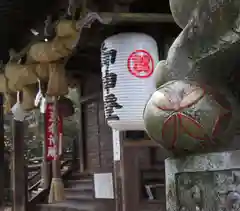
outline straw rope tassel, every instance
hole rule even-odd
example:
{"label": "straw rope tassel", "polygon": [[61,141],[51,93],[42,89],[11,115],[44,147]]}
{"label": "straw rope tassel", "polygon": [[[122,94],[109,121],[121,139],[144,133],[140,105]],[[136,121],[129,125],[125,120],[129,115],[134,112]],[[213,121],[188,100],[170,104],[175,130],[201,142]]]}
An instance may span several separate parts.
{"label": "straw rope tassel", "polygon": [[50,203],[62,202],[61,201],[65,200],[64,187],[63,180],[62,182],[61,176],[60,163],[58,149],[58,127],[57,128],[58,124],[57,104],[57,100],[56,97],[53,97],[53,101],[54,105],[53,107],[54,125],[54,138],[56,146],[56,155],[54,160],[53,161],[53,166],[52,164],[53,172],[53,176],[51,184],[49,196],[48,201]]}

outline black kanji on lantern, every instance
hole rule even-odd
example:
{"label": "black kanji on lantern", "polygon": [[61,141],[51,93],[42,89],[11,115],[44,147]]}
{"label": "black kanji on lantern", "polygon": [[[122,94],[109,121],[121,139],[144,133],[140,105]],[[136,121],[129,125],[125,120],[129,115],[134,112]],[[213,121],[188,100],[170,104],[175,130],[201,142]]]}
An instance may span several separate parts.
{"label": "black kanji on lantern", "polygon": [[103,85],[105,92],[104,104],[106,117],[107,120],[113,119],[115,120],[119,120],[119,118],[116,114],[112,114],[114,113],[114,108],[117,109],[124,107],[117,102],[117,97],[112,93],[110,93],[110,89],[115,88],[117,80],[117,74],[113,73],[110,72],[109,69],[110,64],[114,64],[116,61],[117,52],[115,49],[111,49],[109,50],[105,45],[105,43],[104,43],[101,48],[102,52],[102,56],[101,60],[102,68],[105,67],[105,75],[103,78]]}

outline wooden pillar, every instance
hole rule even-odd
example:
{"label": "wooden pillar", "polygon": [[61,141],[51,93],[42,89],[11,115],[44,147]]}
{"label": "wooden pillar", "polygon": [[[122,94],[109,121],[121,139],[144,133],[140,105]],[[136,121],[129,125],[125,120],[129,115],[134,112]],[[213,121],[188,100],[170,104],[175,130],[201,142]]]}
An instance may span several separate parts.
{"label": "wooden pillar", "polygon": [[13,166],[12,170],[13,194],[13,211],[26,211],[26,203],[27,199],[26,192],[26,183],[27,183],[25,175],[25,169],[24,148],[24,122],[20,121],[13,120],[13,126],[12,124],[13,130],[13,160],[12,162]]}
{"label": "wooden pillar", "polygon": [[78,138],[78,148],[79,158],[80,172],[84,172],[85,168],[85,150],[84,142],[83,127],[83,103],[81,102],[82,92],[82,86],[80,82],[78,89],[79,101],[79,126],[78,131],[79,129]]}
{"label": "wooden pillar", "polygon": [[123,134],[118,131],[113,129],[113,149],[114,167],[114,171],[113,175],[114,179],[114,189],[115,207],[115,211],[123,211],[123,205],[122,188],[123,187],[122,180],[121,158],[122,152],[121,154],[122,146],[122,142]]}
{"label": "wooden pillar", "polygon": [[46,159],[46,157],[44,157],[42,162],[41,171],[41,180],[42,178],[41,187],[44,189],[48,189],[50,187],[51,179],[51,163],[49,163]]}
{"label": "wooden pillar", "polygon": [[139,173],[138,156],[139,151],[138,147],[122,147],[122,157],[121,161],[123,186],[123,202],[124,206],[123,207],[123,211],[138,211],[139,209],[140,195],[140,180],[139,182],[140,177]]}
{"label": "wooden pillar", "polygon": [[[46,116],[45,114],[46,110],[45,105],[46,107],[46,95],[44,100],[43,98],[40,103],[40,122],[43,123],[38,126],[40,127],[39,129],[41,134],[42,134],[41,138],[43,139],[43,143],[42,154],[43,157],[41,169],[41,186],[44,190],[45,189],[51,188],[50,187],[52,176],[52,163],[47,160],[47,156],[46,135]],[[45,83],[39,83],[42,93],[46,93],[47,91],[47,84]]]}
{"label": "wooden pillar", "polygon": [[1,92],[0,97],[0,167],[1,165],[0,172],[0,210],[3,210],[4,204],[4,174],[5,176],[4,168],[5,170],[4,163],[4,120],[3,103],[3,95]]}
{"label": "wooden pillar", "polygon": [[140,174],[139,157],[140,149],[143,148],[152,148],[159,147],[159,145],[153,141],[151,140],[145,139],[147,140],[124,140],[122,145],[121,152],[122,156],[121,160],[123,184],[123,211],[136,211],[140,210],[140,194],[141,190],[140,181]]}
{"label": "wooden pillar", "polygon": [[50,162],[47,161],[47,151],[46,140],[45,123],[45,113],[41,112],[40,116],[42,124],[40,129],[42,134],[43,134],[44,139],[43,142],[43,157],[41,169],[41,177],[42,181],[41,186],[42,188],[47,189],[50,187],[51,179],[51,166]]}

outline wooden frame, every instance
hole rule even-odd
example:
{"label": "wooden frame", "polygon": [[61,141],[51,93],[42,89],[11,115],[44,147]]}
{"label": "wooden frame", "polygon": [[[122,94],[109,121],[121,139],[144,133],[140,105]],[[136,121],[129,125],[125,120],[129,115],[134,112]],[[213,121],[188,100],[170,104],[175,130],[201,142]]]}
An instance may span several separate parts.
{"label": "wooden frame", "polygon": [[78,136],[79,141],[78,152],[79,158],[80,172],[82,172],[83,173],[86,169],[86,162],[85,147],[85,141],[83,125],[84,124],[83,105],[101,97],[102,96],[102,92],[96,92],[92,94],[85,96],[82,95],[82,85],[80,81],[79,84],[78,88],[79,100],[79,138]]}
{"label": "wooden frame", "polygon": [[139,210],[140,198],[140,191],[139,187],[140,181],[139,182],[140,176],[139,171],[138,158],[137,153],[138,155],[138,148],[134,147],[123,147],[122,152],[122,158],[121,162],[122,170],[123,184],[122,182],[123,198],[124,204],[123,211],[137,211]]}
{"label": "wooden frame", "polygon": [[83,123],[83,107],[84,99],[82,99],[82,86],[80,81],[78,88],[79,103],[79,126],[78,131],[79,129],[78,138],[78,148],[79,164],[79,168],[80,172],[84,172],[85,170],[85,158],[84,149],[84,140]]}
{"label": "wooden frame", "polygon": [[4,99],[2,92],[0,95],[0,166],[1,164],[0,173],[0,190],[2,189],[2,191],[0,191],[0,211],[4,209],[4,174],[5,176],[4,167],[4,134],[4,119],[3,102],[3,97]]}
{"label": "wooden frame", "polygon": [[130,148],[135,147],[155,147],[153,148],[157,147],[161,147],[161,146],[152,140],[151,139],[147,140],[149,139],[144,139],[142,140],[125,140],[123,143],[125,148],[126,147],[132,147]]}
{"label": "wooden frame", "polygon": [[138,211],[140,208],[140,176],[138,158],[139,149],[143,147],[153,148],[157,148],[161,146],[160,145],[153,141],[149,139],[137,140],[131,140],[127,139],[121,142],[121,160],[122,180],[123,204],[123,210],[126,211]]}

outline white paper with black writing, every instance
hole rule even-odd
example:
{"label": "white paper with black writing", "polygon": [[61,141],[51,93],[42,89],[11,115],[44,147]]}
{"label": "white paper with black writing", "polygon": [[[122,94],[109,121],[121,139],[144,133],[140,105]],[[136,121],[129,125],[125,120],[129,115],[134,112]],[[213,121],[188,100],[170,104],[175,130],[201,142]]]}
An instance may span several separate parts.
{"label": "white paper with black writing", "polygon": [[133,129],[138,130],[144,129],[142,116],[145,105],[150,96],[155,90],[155,84],[152,75],[154,68],[158,61],[158,49],[155,41],[147,35],[139,33],[122,33],[111,37],[104,41],[101,48],[101,55],[102,75],[105,116],[109,125],[113,128],[120,130],[129,130]]}

